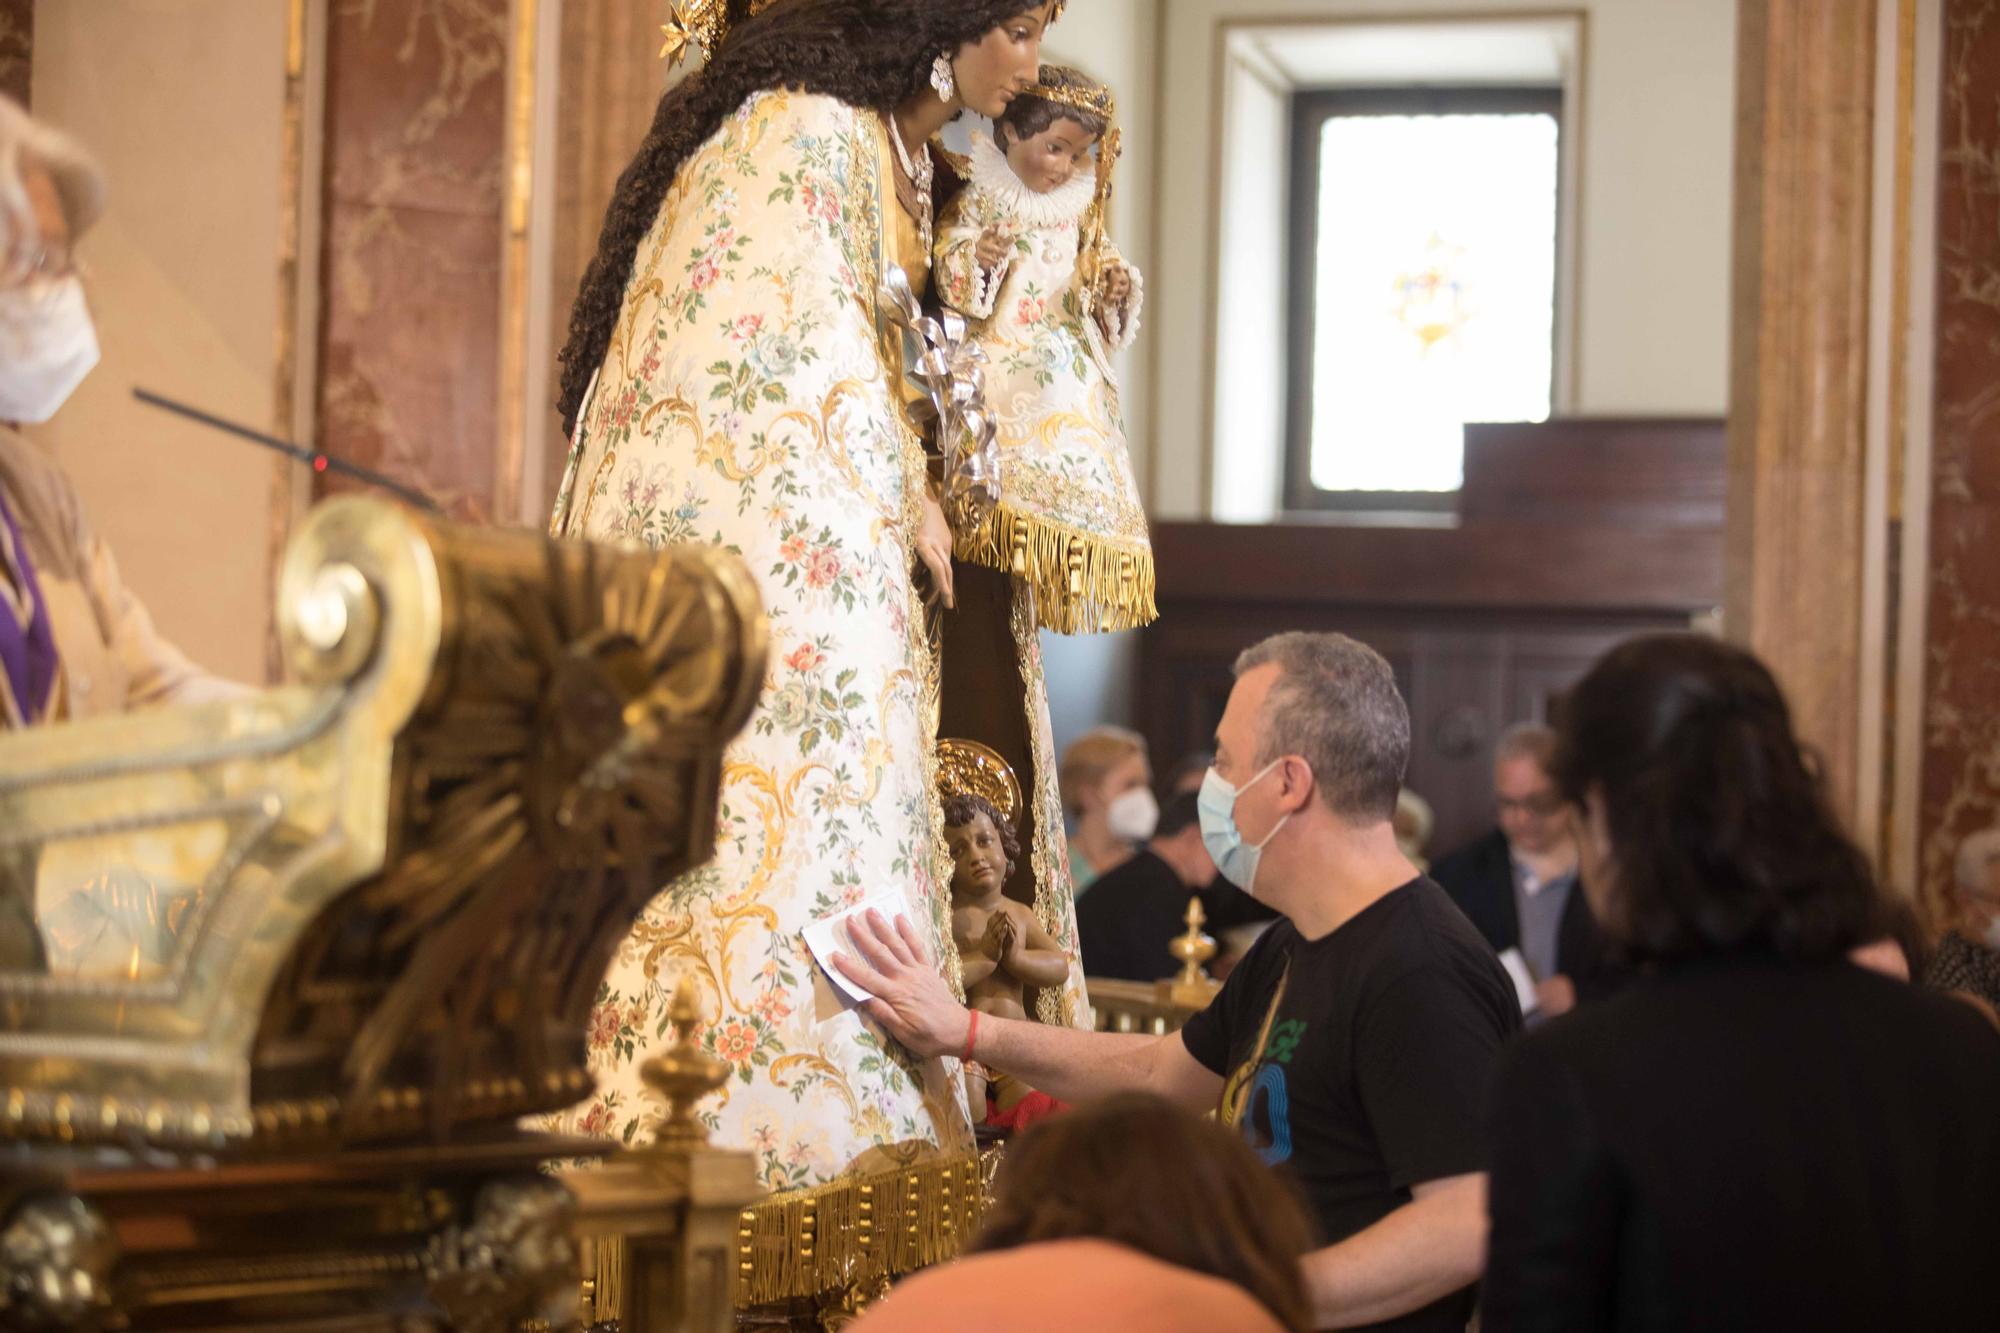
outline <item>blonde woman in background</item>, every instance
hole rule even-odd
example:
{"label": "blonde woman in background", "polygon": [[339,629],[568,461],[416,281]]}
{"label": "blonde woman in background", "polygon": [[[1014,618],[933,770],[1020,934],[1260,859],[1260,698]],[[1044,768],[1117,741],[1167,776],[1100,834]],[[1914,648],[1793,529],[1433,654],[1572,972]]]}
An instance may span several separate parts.
{"label": "blonde woman in background", "polygon": [[1103,726],[1084,733],[1065,750],[1059,768],[1059,782],[1065,813],[1073,823],[1069,841],[1069,862],[1075,893],[1080,896],[1100,876],[1129,860],[1137,846],[1151,837],[1158,822],[1159,808],[1151,789],[1151,772],[1146,743],[1137,733],[1121,727]]}

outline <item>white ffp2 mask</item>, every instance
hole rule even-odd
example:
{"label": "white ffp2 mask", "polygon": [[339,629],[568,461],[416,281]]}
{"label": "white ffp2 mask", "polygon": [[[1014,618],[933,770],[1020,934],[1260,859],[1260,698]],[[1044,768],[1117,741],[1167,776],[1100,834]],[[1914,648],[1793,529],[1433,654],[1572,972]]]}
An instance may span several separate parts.
{"label": "white ffp2 mask", "polygon": [[0,420],[37,425],[50,419],[99,361],[100,350],[80,280],[73,276],[60,280],[39,282],[0,294]]}

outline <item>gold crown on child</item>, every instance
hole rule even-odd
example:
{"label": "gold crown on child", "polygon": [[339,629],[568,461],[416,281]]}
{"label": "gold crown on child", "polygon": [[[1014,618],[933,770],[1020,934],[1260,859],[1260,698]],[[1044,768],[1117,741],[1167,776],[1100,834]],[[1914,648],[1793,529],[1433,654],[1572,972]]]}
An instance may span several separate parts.
{"label": "gold crown on child", "polygon": [[1024,95],[1052,103],[1091,113],[1109,120],[1115,119],[1115,99],[1109,89],[1051,85],[1038,82],[1024,90]]}

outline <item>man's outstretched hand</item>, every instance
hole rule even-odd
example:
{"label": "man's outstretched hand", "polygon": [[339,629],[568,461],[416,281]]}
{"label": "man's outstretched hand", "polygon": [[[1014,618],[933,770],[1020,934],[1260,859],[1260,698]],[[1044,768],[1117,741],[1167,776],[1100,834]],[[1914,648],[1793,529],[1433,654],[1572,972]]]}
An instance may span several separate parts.
{"label": "man's outstretched hand", "polygon": [[929,959],[917,931],[907,918],[899,915],[893,924],[872,908],[848,920],[848,935],[859,958],[837,951],[829,961],[841,974],[876,997],[861,1008],[892,1036],[920,1057],[962,1053],[970,1024],[969,1011],[955,999]]}

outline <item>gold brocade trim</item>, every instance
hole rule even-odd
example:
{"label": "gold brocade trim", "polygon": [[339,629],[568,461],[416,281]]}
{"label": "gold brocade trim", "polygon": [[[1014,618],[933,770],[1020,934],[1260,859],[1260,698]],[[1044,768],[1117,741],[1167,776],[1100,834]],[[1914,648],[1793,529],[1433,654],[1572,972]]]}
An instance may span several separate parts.
{"label": "gold brocade trim", "polygon": [[955,537],[957,557],[1016,576],[1035,590],[1040,625],[1063,634],[1102,633],[1142,627],[1158,620],[1155,567],[1149,542],[1124,543],[1015,510],[1003,502],[982,524]]}
{"label": "gold brocade trim", "polygon": [[1038,638],[1040,621],[1033,588],[1016,578],[1011,599],[1010,624],[1024,687],[1023,694],[1033,773],[1029,794],[1035,813],[1033,846],[1031,854],[1036,890],[1034,909],[1044,928],[1068,957],[1072,975],[1063,987],[1035,991],[1036,1018],[1046,1025],[1076,1027],[1078,996],[1084,993],[1081,959],[1074,928],[1074,900],[1047,707],[1047,691]]}
{"label": "gold brocade trim", "polygon": [[957,1257],[982,1222],[1002,1150],[996,1147],[914,1165],[855,1175],[811,1189],[774,1196],[740,1213],[738,1231],[738,1279],[735,1298],[739,1310],[772,1305],[878,1284]]}
{"label": "gold brocade trim", "polygon": [[[952,995],[963,1004],[966,997],[961,958],[951,945],[949,887],[954,868],[945,840],[942,801],[938,786],[938,757],[935,745],[941,714],[941,644],[933,635],[927,612],[913,575],[906,611],[913,658],[920,670],[920,766],[931,855],[931,878],[934,888],[930,916],[930,941]],[[886,383],[891,387],[893,424],[899,435],[904,472],[904,500],[900,534],[905,560],[914,567],[916,544],[923,521],[923,502],[930,480],[922,438],[910,423],[901,375],[901,333],[891,325],[878,294],[872,302]],[[875,272],[865,275],[868,293],[879,293],[888,265],[910,257],[897,254],[899,230],[893,176],[886,166],[890,151],[888,120],[874,116],[873,186],[856,192],[872,202],[875,223],[873,244],[867,251],[876,258]],[[956,1081],[953,1063],[946,1061],[946,1067]]]}

